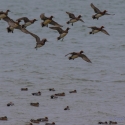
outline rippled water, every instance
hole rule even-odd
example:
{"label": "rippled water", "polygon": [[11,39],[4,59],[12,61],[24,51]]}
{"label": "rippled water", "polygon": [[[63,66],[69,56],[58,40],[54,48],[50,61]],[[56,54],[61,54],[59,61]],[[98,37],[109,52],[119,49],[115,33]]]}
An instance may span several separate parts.
{"label": "rippled water", "polygon": [[[10,17],[15,20],[18,18],[26,16],[31,19],[35,18],[39,20],[27,28],[30,31],[36,34],[41,38],[47,38],[49,42],[48,42],[41,48],[36,51],[34,48],[36,43],[34,38],[19,31],[20,30],[15,30],[13,34],[8,34],[6,30],[8,24],[2,20],[0,20],[0,36],[1,40],[0,45],[0,99],[0,117],[4,116],[8,116],[8,121],[0,121],[0,125],[21,125],[25,124],[32,118],[36,119],[42,117],[48,116],[50,122],[54,122],[58,125],[96,125],[100,121],[107,121],[111,120],[116,121],[120,124],[125,124],[125,114],[124,110],[125,100],[125,47],[125,4],[124,0],[113,1],[95,0],[97,1],[83,0],[74,0],[70,1],[64,0],[55,0],[51,1],[41,0],[28,1],[20,0],[11,0],[9,1],[1,0],[0,5],[0,10],[6,11],[6,9],[12,10],[9,14]],[[58,22],[64,26],[63,29],[70,27],[69,34],[65,37],[63,42],[56,39],[59,35],[57,32],[46,27],[42,28],[40,24],[41,20],[39,16],[42,12],[47,16],[53,15]],[[75,51],[77,52],[84,49],[85,54],[92,60],[92,64],[87,63],[81,59],[77,59],[73,61],[64,56],[66,54]],[[98,20],[94,20],[90,17],[95,13],[90,6],[92,2],[101,10],[107,9],[109,13],[116,14],[113,16],[103,16]],[[71,12],[77,15],[81,14],[85,23],[79,22],[75,23],[74,26],[68,25],[66,23],[69,19],[65,11]],[[108,32],[109,32],[110,36],[100,33],[93,35],[89,34],[90,30],[87,26],[95,26],[99,27],[103,25]],[[51,100],[50,95],[60,92],[65,92],[67,96],[58,98],[57,100]],[[42,96],[38,97],[33,97],[30,93],[40,91],[42,92]],[[40,102],[40,108],[30,106],[30,102]],[[30,91],[24,92],[19,90],[23,87],[28,87]],[[6,104],[11,101],[16,105],[12,107],[7,107]],[[69,94],[69,91],[75,89],[79,92],[76,94]],[[47,88],[56,88],[56,92],[49,92]],[[70,111],[66,111],[62,110],[68,105],[70,107]],[[46,123],[39,123],[44,125]]]}

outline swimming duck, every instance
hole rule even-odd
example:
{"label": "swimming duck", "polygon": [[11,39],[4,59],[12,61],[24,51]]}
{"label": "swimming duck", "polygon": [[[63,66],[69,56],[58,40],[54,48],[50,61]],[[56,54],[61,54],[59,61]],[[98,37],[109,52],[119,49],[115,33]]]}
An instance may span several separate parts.
{"label": "swimming duck", "polygon": [[33,123],[38,123],[39,125],[39,121],[37,120],[31,119],[30,121]]}
{"label": "swimming duck", "polygon": [[72,13],[66,12],[69,16],[69,18],[71,18],[67,23],[67,24],[72,23],[72,25],[73,27],[73,23],[77,22],[78,21],[85,22],[81,19],[79,19],[83,16],[79,15],[78,17],[74,17],[76,16]]}
{"label": "swimming duck", "polygon": [[36,103],[30,103],[31,106],[39,107],[39,103],[38,102]]}
{"label": "swimming duck", "polygon": [[70,93],[77,93],[77,91],[75,90],[71,91],[68,92]]}
{"label": "swimming duck", "polygon": [[108,124],[108,122],[98,122],[98,124]]}
{"label": "swimming duck", "polygon": [[50,23],[51,23],[53,16],[51,16],[51,17],[47,19],[43,22],[41,24],[42,27],[46,26]]}
{"label": "swimming duck", "polygon": [[32,95],[39,96],[41,95],[41,92],[40,91],[36,93],[32,93]]}
{"label": "swimming duck", "polygon": [[74,52],[70,53],[66,55],[65,56],[69,55],[70,54],[72,55],[69,57],[69,60],[74,60],[76,58],[80,57],[84,60],[90,63],[92,63],[88,57],[86,55],[82,54],[84,52],[82,51],[78,52]]}
{"label": "swimming duck", "polygon": [[59,32],[60,36],[56,38],[58,39],[56,40],[60,40],[62,37],[62,42],[64,38],[68,33],[68,30],[71,28],[66,28],[68,29],[64,30],[59,27],[49,27],[50,29],[57,30]]}
{"label": "swimming duck", "polygon": [[7,17],[9,11],[10,13],[10,10],[9,10],[5,11],[7,12],[0,11],[0,20],[5,18],[6,17]]}
{"label": "swimming duck", "polygon": [[109,124],[117,124],[117,122],[109,121]]}
{"label": "swimming duck", "polygon": [[0,120],[8,120],[7,116],[3,116],[5,117],[0,117]]}
{"label": "swimming duck", "polygon": [[64,110],[70,110],[69,106],[65,107],[67,108],[64,108]]}
{"label": "swimming duck", "polygon": [[15,104],[11,102],[6,105],[8,106],[13,106]]}
{"label": "swimming duck", "polygon": [[45,42],[48,42],[46,38],[43,38],[41,41],[40,39],[37,35],[30,32],[29,34],[33,36],[36,40],[36,45],[35,49],[37,50],[37,48],[39,48],[43,46],[44,44],[45,46]]}
{"label": "swimming duck", "polygon": [[99,28],[94,26],[92,27],[87,27],[92,29],[91,33],[90,31],[89,34],[94,34],[100,32],[100,31],[107,35],[110,35],[107,31],[102,28],[106,28],[103,26],[102,26]]}
{"label": "swimming duck", "polygon": [[97,7],[96,8],[92,2],[90,5],[94,10],[95,13],[98,13],[92,16],[93,19],[97,19],[98,21],[99,17],[106,15],[115,15],[113,14],[108,14],[106,10],[105,9],[102,13]]}
{"label": "swimming duck", "polygon": [[65,96],[65,95],[64,91],[63,93],[58,93],[54,95],[56,96]]}
{"label": "swimming duck", "polygon": [[24,20],[25,24],[22,25],[22,28],[26,28],[28,26],[32,24],[36,21],[38,21],[36,19],[30,20],[26,17],[23,17],[18,19],[15,21],[19,21]]}
{"label": "swimming duck", "polygon": [[39,120],[37,121],[44,122],[48,121],[48,117],[44,117],[46,118],[40,118],[36,120]]}
{"label": "swimming duck", "polygon": [[28,91],[28,88],[21,88],[21,91]]}
{"label": "swimming duck", "polygon": [[[64,27],[53,20],[49,23],[49,24],[53,25],[57,27]],[[43,12],[40,16],[41,20],[45,21],[46,20],[50,18],[46,17],[44,13]],[[48,26],[48,25],[47,24],[47,26]]]}
{"label": "swimming duck", "polygon": [[59,98],[55,95],[50,95],[52,96],[49,98],[54,99]]}
{"label": "swimming duck", "polygon": [[53,123],[47,123],[44,125],[55,125],[55,122],[51,122]]}
{"label": "swimming duck", "polygon": [[55,89],[54,88],[50,88],[49,91],[55,91]]}

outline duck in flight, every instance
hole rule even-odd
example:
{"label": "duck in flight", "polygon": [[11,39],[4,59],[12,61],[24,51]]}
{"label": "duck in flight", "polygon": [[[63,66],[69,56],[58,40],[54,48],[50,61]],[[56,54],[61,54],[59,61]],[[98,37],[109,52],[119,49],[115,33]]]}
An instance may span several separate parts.
{"label": "duck in flight", "polygon": [[32,24],[36,21],[38,21],[36,19],[30,20],[26,17],[23,17],[18,19],[15,21],[19,21],[23,20],[25,24],[22,25],[22,28],[26,28],[28,26]]}
{"label": "duck in flight", "polygon": [[99,17],[106,15],[114,15],[116,14],[111,14],[107,13],[107,10],[101,11],[96,7],[95,7],[93,3],[90,4],[90,5],[96,14],[92,16],[93,19],[97,19],[98,21]]}
{"label": "duck in flight", "polygon": [[103,26],[102,26],[99,28],[94,26],[92,27],[87,27],[92,29],[91,33],[90,31],[89,34],[94,34],[100,32],[100,31],[107,35],[110,35],[107,31],[102,28],[106,28]]}
{"label": "duck in flight", "polygon": [[41,41],[40,39],[37,35],[30,32],[28,33],[33,36],[36,40],[36,45],[35,47],[36,51],[38,47],[39,48],[43,46],[43,44],[44,46],[46,42],[48,42],[46,38],[43,38]]}
{"label": "duck in flight", "polygon": [[[57,27],[64,27],[53,20],[49,23],[49,24],[53,25]],[[41,20],[45,21],[46,20],[50,18],[46,17],[44,13],[43,12],[40,16]],[[47,26],[48,26],[48,25],[47,24]]]}
{"label": "duck in flight", "polygon": [[49,27],[50,29],[57,30],[59,32],[60,36],[56,38],[58,39],[57,40],[63,39],[62,40],[63,42],[64,37],[68,34],[68,30],[71,28],[67,28],[66,30],[61,29],[63,28],[57,27]]}
{"label": "duck in flight", "polygon": [[67,12],[66,12],[69,16],[69,18],[71,18],[67,23],[67,24],[71,23],[73,27],[73,23],[77,22],[78,21],[85,22],[80,18],[83,16],[79,15],[77,18],[73,13]]}
{"label": "duck in flight", "polygon": [[82,51],[78,52],[72,52],[68,54],[64,56],[66,56],[70,54],[72,55],[69,57],[69,60],[74,60],[74,59],[79,57],[86,61],[87,62],[92,63],[88,57],[84,54],[83,53],[85,52]]}

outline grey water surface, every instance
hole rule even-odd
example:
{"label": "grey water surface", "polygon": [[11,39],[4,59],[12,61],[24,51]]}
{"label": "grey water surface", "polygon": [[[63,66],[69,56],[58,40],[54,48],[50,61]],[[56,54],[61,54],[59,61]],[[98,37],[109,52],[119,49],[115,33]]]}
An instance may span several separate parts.
{"label": "grey water surface", "polygon": [[[8,116],[8,121],[0,121],[0,125],[24,125],[32,119],[35,119],[47,116],[49,118],[49,122],[54,122],[58,125],[96,125],[100,120],[101,122],[113,120],[118,122],[118,124],[125,125],[125,0],[0,0],[0,11],[6,11],[7,9],[11,10],[8,16],[15,20],[25,16],[31,19],[37,18],[39,20],[27,28],[30,31],[36,34],[41,38],[47,38],[48,40],[45,45],[37,50],[34,49],[36,43],[34,38],[30,35],[25,34],[18,30],[14,30],[14,33],[7,33],[6,28],[9,25],[4,21],[0,19],[0,117],[4,116]],[[55,16],[54,20],[59,22],[59,24],[63,25],[63,29],[70,27],[69,33],[64,39],[64,41],[56,41],[59,34],[55,31],[46,27],[42,28],[40,24],[42,22],[39,16],[42,12],[47,16]],[[68,60],[68,57],[65,57],[65,54],[75,51],[78,52],[82,49],[92,62],[92,64],[85,62],[80,58],[73,60]],[[93,10],[90,6],[91,2],[102,11],[106,9],[110,13],[116,15],[109,15],[99,18],[99,20],[93,20],[91,16],[95,14]],[[77,15],[81,14],[85,23],[79,22],[74,23],[74,27],[65,23],[70,19],[65,12],[67,11],[73,13],[77,16]],[[92,29],[86,28],[91,26],[98,26],[96,27],[104,26],[110,36],[107,35],[100,32],[94,35],[90,35],[89,33]],[[66,92],[66,97],[60,97],[55,100],[50,99],[50,95],[61,92]],[[35,97],[30,94],[33,92],[37,92],[40,91],[43,93],[40,97]],[[31,102],[39,102],[41,106],[37,107],[30,106]],[[24,87],[28,87],[29,91],[25,92],[19,90]],[[15,105],[11,107],[6,106],[11,100]],[[77,94],[70,94],[69,91],[73,90],[77,89]],[[62,110],[67,106],[70,106],[70,111],[66,111]],[[55,88],[56,92],[51,92],[47,89],[51,88]],[[41,125],[45,125],[45,123],[40,123]]]}

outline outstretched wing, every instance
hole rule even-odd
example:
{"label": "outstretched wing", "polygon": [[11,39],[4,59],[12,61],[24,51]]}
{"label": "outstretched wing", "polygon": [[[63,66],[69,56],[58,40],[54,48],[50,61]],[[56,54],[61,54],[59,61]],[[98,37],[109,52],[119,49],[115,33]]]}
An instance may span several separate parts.
{"label": "outstretched wing", "polygon": [[75,52],[71,52],[73,53],[69,53],[64,56],[66,56],[70,54],[73,55],[78,54]]}
{"label": "outstretched wing", "polygon": [[88,57],[87,56],[83,54],[79,54],[80,57],[84,60],[90,63],[92,63]]}
{"label": "outstretched wing", "polygon": [[41,20],[45,20],[44,21],[48,19],[44,14],[43,12],[40,16]]}
{"label": "outstretched wing", "polygon": [[106,30],[102,29],[101,32],[105,33],[106,35],[110,35]]}
{"label": "outstretched wing", "polygon": [[78,19],[82,22],[85,22],[81,19]]}
{"label": "outstretched wing", "polygon": [[93,29],[94,30],[99,29],[95,26],[91,27],[87,27]]}
{"label": "outstretched wing", "polygon": [[72,19],[76,18],[74,14],[69,12],[65,12],[69,15],[69,18],[74,18]]}
{"label": "outstretched wing", "polygon": [[101,12],[97,7],[96,8],[92,2],[90,5],[94,10],[95,13],[100,13]]}
{"label": "outstretched wing", "polygon": [[29,20],[27,17],[23,17],[18,19],[15,21],[19,21],[24,20],[25,23],[30,21]]}
{"label": "outstretched wing", "polygon": [[52,20],[50,23],[52,25],[59,27],[63,27],[63,26]]}
{"label": "outstretched wing", "polygon": [[37,35],[30,32],[28,33],[33,36],[36,40],[37,43],[40,42],[40,39]]}
{"label": "outstretched wing", "polygon": [[60,33],[58,34],[62,34],[64,31],[59,27],[49,27],[51,29],[56,30]]}

